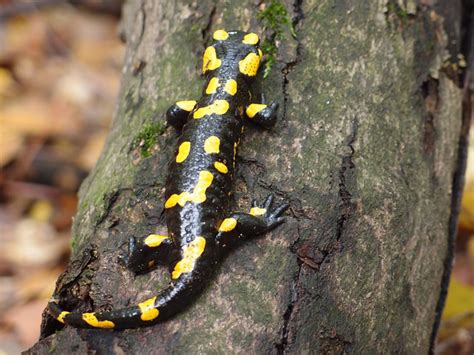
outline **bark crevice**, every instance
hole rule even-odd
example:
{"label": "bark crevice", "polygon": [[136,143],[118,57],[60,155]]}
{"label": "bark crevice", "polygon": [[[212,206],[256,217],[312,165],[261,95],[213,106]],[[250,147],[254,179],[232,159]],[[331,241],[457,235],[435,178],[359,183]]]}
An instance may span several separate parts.
{"label": "bark crevice", "polygon": [[208,19],[206,24],[203,28],[201,32],[203,43],[204,48],[210,37],[210,33],[212,26],[215,22],[216,10],[217,9],[215,5],[213,5],[210,12],[209,11]]}
{"label": "bark crevice", "polygon": [[282,121],[286,121],[287,111],[287,107],[289,98],[288,87],[289,82],[288,77],[289,74],[300,61],[301,54],[302,48],[302,44],[300,39],[298,35],[298,31],[297,27],[301,22],[304,18],[303,7],[302,9],[303,0],[295,0],[293,4],[293,8],[295,15],[292,20],[292,26],[294,30],[296,43],[296,52],[295,59],[291,61],[285,63],[285,64],[281,71],[283,75],[282,87],[283,97],[283,108]]}
{"label": "bark crevice", "polygon": [[349,152],[342,157],[341,164],[338,174],[339,186],[339,195],[341,202],[339,209],[339,216],[337,220],[336,237],[336,243],[339,243],[347,222],[352,216],[356,206],[352,200],[352,194],[349,190],[355,186],[357,182],[353,181],[349,184],[354,186],[349,186],[347,180],[351,179],[355,180],[355,164],[353,158],[354,158],[355,150],[354,145],[357,139],[358,123],[357,116],[351,122],[351,130],[348,136],[346,145],[349,149]]}
{"label": "bark crevice", "polygon": [[[290,287],[290,299],[286,309],[283,315],[283,323],[281,331],[281,336],[278,343],[274,344],[278,354],[284,354],[288,345],[289,329],[291,319],[295,306],[298,301],[298,295],[297,288],[300,282],[300,277],[302,265],[303,264],[297,255],[296,247],[299,243],[300,239],[300,229],[299,225],[300,221],[298,221],[297,230],[297,234],[298,236],[290,248],[292,252],[298,260],[298,268],[292,281]],[[297,42],[296,47],[296,56],[294,60],[286,63],[281,71],[283,76],[282,88],[283,96],[283,108],[282,121],[286,120],[288,100],[289,100],[288,86],[289,82],[288,75],[300,61],[302,46],[301,40],[298,35],[298,27],[304,18],[303,7],[302,9],[303,0],[295,0],[293,4],[293,8],[295,15],[292,20],[292,25],[295,33],[295,37]]]}
{"label": "bark crevice", "polygon": [[[284,354],[289,343],[288,339],[289,337],[289,327],[291,319],[295,306],[298,301],[298,287],[300,283],[300,277],[303,263],[298,257],[297,264],[298,262],[298,267],[293,278],[290,283],[290,299],[286,309],[283,315],[283,324],[281,330],[281,336],[278,343],[275,343],[275,347],[278,354]],[[290,251],[297,257],[297,249],[296,249],[299,244],[301,239],[300,226],[300,219],[297,218],[297,237],[294,241],[290,247]]]}

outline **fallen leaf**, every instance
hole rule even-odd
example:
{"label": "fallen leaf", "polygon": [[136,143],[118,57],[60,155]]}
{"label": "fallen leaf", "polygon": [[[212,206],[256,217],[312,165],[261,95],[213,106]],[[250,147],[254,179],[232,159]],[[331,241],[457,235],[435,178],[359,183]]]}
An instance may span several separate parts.
{"label": "fallen leaf", "polygon": [[62,256],[68,241],[58,237],[56,232],[49,223],[42,222],[27,218],[20,221],[14,228],[14,238],[5,247],[5,257],[19,270],[30,270],[31,268],[52,265]]}
{"label": "fallen leaf", "polygon": [[461,207],[459,218],[459,227],[463,229],[469,230],[474,232],[474,137],[471,137],[469,143],[467,165],[465,175],[465,185],[463,194],[462,198]]}
{"label": "fallen leaf", "polygon": [[3,127],[0,118],[0,167],[4,166],[8,163],[15,158],[21,149],[23,144],[23,135],[19,134],[16,132],[8,130],[4,125]]}
{"label": "fallen leaf", "polygon": [[42,222],[47,222],[51,217],[54,211],[54,209],[50,202],[46,200],[39,200],[35,202],[31,208],[30,213],[30,217],[37,221]]}
{"label": "fallen leaf", "polygon": [[47,300],[43,299],[41,300],[37,300],[21,305],[20,304],[10,309],[5,315],[3,321],[8,325],[12,327],[19,338],[20,342],[26,348],[30,347],[38,340],[42,315],[42,313],[47,304]]}
{"label": "fallen leaf", "polygon": [[79,130],[78,122],[71,119],[70,109],[65,105],[47,106],[48,102],[46,102],[39,97],[28,97],[19,99],[4,106],[0,111],[0,127],[2,127],[2,131],[15,134],[41,136],[72,135]]}
{"label": "fallen leaf", "polygon": [[451,318],[455,316],[459,316],[470,312],[474,312],[474,287],[469,286],[461,283],[455,280],[451,280],[448,291],[448,294],[445,307],[442,318],[444,320]]}
{"label": "fallen leaf", "polygon": [[0,67],[0,105],[2,102],[2,96],[8,96],[9,93],[14,83],[14,81],[11,74],[9,70]]}
{"label": "fallen leaf", "polygon": [[17,292],[16,303],[22,303],[37,299],[45,300],[50,298],[54,290],[56,279],[61,273],[62,269],[60,268],[51,269],[47,268],[42,268],[20,276],[17,282]]}
{"label": "fallen leaf", "polygon": [[95,165],[101,152],[105,142],[108,133],[104,130],[94,135],[87,141],[86,145],[79,156],[77,160],[78,165],[86,171],[90,171]]}

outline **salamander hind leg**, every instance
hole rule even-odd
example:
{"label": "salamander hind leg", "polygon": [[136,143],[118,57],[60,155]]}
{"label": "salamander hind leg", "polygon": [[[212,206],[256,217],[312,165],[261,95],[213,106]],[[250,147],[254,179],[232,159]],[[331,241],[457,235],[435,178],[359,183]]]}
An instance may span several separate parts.
{"label": "salamander hind leg", "polygon": [[143,273],[152,269],[157,265],[169,265],[172,261],[175,249],[172,240],[167,236],[156,234],[150,234],[144,238],[138,239],[134,237],[130,237],[129,242],[129,252],[126,260],[126,264],[128,268],[137,273]]}
{"label": "salamander hind leg", "polygon": [[273,205],[273,195],[269,195],[263,204],[263,207],[259,207],[259,204],[254,201],[249,213],[235,213],[230,217],[223,220],[219,227],[217,237],[217,244],[223,247],[232,247],[242,240],[261,235],[275,228],[286,221],[281,215],[285,212],[289,205],[285,203],[275,207]]}

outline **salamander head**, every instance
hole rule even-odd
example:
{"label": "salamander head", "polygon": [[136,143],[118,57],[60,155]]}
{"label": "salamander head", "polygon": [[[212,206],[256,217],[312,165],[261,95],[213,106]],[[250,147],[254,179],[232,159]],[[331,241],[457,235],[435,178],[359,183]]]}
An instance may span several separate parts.
{"label": "salamander head", "polygon": [[203,73],[216,70],[223,71],[235,71],[247,79],[252,79],[256,76],[260,63],[263,54],[259,47],[259,38],[257,34],[253,33],[248,33],[241,31],[227,31],[220,29],[213,32],[213,43],[205,51],[203,58]]}

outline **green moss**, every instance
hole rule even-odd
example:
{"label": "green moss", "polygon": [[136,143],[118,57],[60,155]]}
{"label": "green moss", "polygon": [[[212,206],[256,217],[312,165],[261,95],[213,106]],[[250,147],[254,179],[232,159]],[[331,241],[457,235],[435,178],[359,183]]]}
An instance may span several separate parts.
{"label": "green moss", "polygon": [[70,243],[70,248],[72,252],[73,254],[77,246],[77,238],[71,238]]}
{"label": "green moss", "polygon": [[134,141],[133,146],[136,147],[140,147],[141,153],[144,158],[149,157],[151,154],[150,150],[156,143],[158,136],[164,133],[165,129],[165,125],[162,121],[157,123],[153,123],[144,125],[141,131],[137,136]]}
{"label": "green moss", "polygon": [[390,15],[390,13],[394,14],[402,20],[407,20],[409,16],[408,12],[397,4],[398,3],[390,2],[387,5],[387,10]]}
{"label": "green moss", "polygon": [[409,19],[409,14],[407,10],[403,8],[397,3],[392,0],[387,3],[387,8],[386,13],[387,23],[391,24],[390,23],[389,20],[394,18],[394,17],[398,18],[399,22],[404,26],[406,25]]}
{"label": "green moss", "polygon": [[294,36],[294,30],[293,25],[289,17],[288,12],[285,6],[281,1],[277,0],[271,0],[269,5],[265,9],[261,11],[257,14],[257,19],[261,21],[265,29],[270,29],[275,32],[276,35],[281,35],[283,32],[285,26],[290,27],[292,33]]}
{"label": "green moss", "polygon": [[264,78],[267,77],[271,69],[275,63],[278,50],[276,46],[275,41],[270,41],[272,40],[265,39],[261,46],[262,51],[266,54],[266,57],[264,73]]}
{"label": "green moss", "polygon": [[289,30],[292,36],[296,36],[293,23],[290,18],[287,10],[284,4],[279,0],[271,0],[269,4],[265,8],[257,14],[257,18],[262,24],[265,30],[270,30],[271,34],[269,38],[266,38],[262,45],[262,50],[266,55],[266,59],[264,73],[264,77],[267,77],[271,69],[275,63],[278,50],[276,45],[276,41],[284,39],[285,30]]}

